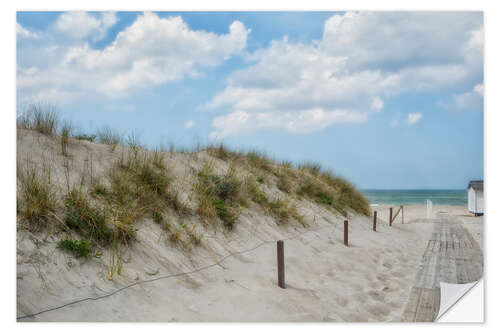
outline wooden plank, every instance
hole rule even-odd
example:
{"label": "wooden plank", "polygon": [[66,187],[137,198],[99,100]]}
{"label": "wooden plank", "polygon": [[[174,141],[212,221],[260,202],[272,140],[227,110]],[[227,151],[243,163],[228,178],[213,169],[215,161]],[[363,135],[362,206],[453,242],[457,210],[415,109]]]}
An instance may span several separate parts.
{"label": "wooden plank", "polygon": [[465,283],[474,282],[483,275],[483,255],[479,245],[461,222],[448,217],[442,217],[435,225],[432,233],[423,254],[419,269],[416,275],[415,281],[403,314],[403,321],[415,321],[426,322],[433,321],[439,312],[440,294],[440,283]]}
{"label": "wooden plank", "polygon": [[418,288],[412,287],[411,291],[410,292],[409,298],[404,311],[402,321],[407,322],[415,322],[416,316],[416,314],[418,307],[422,291],[422,288]]}
{"label": "wooden plank", "polygon": [[435,320],[439,311],[440,295],[440,288],[426,289],[422,289],[421,294],[420,300],[418,305],[415,318],[415,322],[431,322]]}

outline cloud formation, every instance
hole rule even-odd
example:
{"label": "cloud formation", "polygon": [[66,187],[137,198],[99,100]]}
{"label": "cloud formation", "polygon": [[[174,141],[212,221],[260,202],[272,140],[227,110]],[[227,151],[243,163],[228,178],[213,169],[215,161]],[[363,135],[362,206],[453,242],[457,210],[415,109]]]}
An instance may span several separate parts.
{"label": "cloud formation", "polygon": [[483,84],[479,84],[474,86],[471,91],[459,94],[453,94],[452,97],[451,102],[447,103],[442,103],[442,105],[450,111],[454,112],[467,111],[483,111],[484,88]]}
{"label": "cloud formation", "polygon": [[[42,44],[31,49],[29,44],[23,43],[25,52],[18,59],[17,82],[18,91],[24,96],[31,96],[38,99],[59,101],[93,95],[117,98],[134,91],[190,77],[196,77],[202,69],[217,66],[232,56],[241,52],[246,46],[246,39],[250,32],[240,21],[235,21],[230,25],[228,34],[217,34],[200,30],[193,30],[179,17],[161,18],[153,13],[143,13],[133,23],[118,34],[111,44],[102,49],[93,48],[88,41],[102,40],[107,30],[117,21],[114,13],[103,13],[96,17],[84,12],[63,13],[56,21],[52,30]],[[59,33],[71,37],[65,44],[54,38]],[[31,56],[38,49],[37,57]]]}
{"label": "cloud formation", "polygon": [[23,27],[23,26],[18,23],[16,23],[16,34],[18,38],[25,39],[35,39],[39,38],[39,34],[37,32],[33,32]]}
{"label": "cloud formation", "polygon": [[339,123],[365,121],[373,114],[384,109],[384,99],[408,92],[449,91],[461,85],[472,85],[482,81],[483,47],[483,25],[481,13],[421,12],[350,12],[334,15],[325,22],[322,40],[307,43],[290,43],[286,37],[279,41],[272,41],[270,46],[250,54],[247,59],[253,63],[249,67],[234,72],[227,81],[226,87],[200,109],[215,110],[225,113],[214,118],[212,137],[221,138],[237,133],[254,131],[263,128],[273,128],[293,132],[311,132]]}
{"label": "cloud formation", "polygon": [[408,114],[408,124],[413,125],[419,122],[422,118],[422,113],[418,112],[414,113],[412,113]]}
{"label": "cloud formation", "polygon": [[114,25],[118,20],[115,12],[105,12],[101,13],[97,16],[89,14],[88,12],[78,11],[66,12],[60,15],[54,25],[55,31],[56,31],[70,38],[77,39],[82,39],[89,38],[93,41],[98,41],[104,38],[108,29]]}

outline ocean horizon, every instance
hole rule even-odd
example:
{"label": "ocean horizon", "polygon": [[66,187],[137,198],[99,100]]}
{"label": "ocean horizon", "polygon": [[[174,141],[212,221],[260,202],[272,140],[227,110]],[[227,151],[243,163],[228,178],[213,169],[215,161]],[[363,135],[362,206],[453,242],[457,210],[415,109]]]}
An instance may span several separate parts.
{"label": "ocean horizon", "polygon": [[467,204],[467,190],[452,190],[446,189],[438,190],[434,189],[430,190],[419,189],[391,190],[370,189],[368,190],[360,190],[372,204],[403,205],[426,204],[428,198],[434,205],[451,205],[462,206]]}

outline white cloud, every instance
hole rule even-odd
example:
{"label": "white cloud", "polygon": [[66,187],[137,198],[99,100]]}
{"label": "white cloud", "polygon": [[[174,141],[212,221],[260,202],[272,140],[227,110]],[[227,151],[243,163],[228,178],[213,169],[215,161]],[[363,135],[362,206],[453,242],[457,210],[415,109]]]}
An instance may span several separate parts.
{"label": "white cloud", "polygon": [[484,88],[483,84],[477,84],[468,92],[457,94],[453,94],[450,102],[440,102],[440,105],[452,112],[467,111],[483,111]]}
{"label": "white cloud", "polygon": [[461,94],[453,94],[452,101],[451,105],[448,105],[448,109],[451,111],[483,111],[483,102],[484,86],[481,84],[479,84],[474,86],[471,91]]}
{"label": "white cloud", "polygon": [[[250,54],[247,59],[254,63],[247,68],[233,72],[227,82],[226,87],[199,109],[225,111],[225,115],[219,116],[213,120],[214,132],[212,136],[221,137],[241,132],[230,127],[242,128],[247,131],[257,130],[264,127],[272,127],[292,132],[296,129],[289,126],[290,122],[304,121],[303,116],[307,110],[321,110],[325,113],[340,109],[367,118],[384,107],[384,100],[404,92],[447,90],[454,89],[457,85],[472,82],[482,75],[482,13],[404,12],[360,12],[334,15],[326,21],[322,39],[309,44],[289,42],[286,37],[279,41],[273,41],[270,46]],[[339,123],[333,120],[302,125],[310,131],[317,130]],[[257,115],[267,121],[257,121]],[[353,117],[352,122],[359,118]]]}
{"label": "white cloud", "polygon": [[475,86],[474,85],[473,92],[477,94],[477,95],[484,96],[484,86],[483,84],[479,84]]}
{"label": "white cloud", "polygon": [[[33,67],[30,62],[39,62],[39,59],[33,59],[28,55],[22,55],[18,61],[17,86],[25,95],[38,95],[53,91],[59,92],[61,96],[73,94],[119,97],[133,91],[183,79],[190,76],[196,77],[201,69],[216,66],[244,49],[249,32],[241,22],[235,21],[230,25],[228,34],[219,34],[198,30],[193,30],[179,17],[160,18],[155,13],[145,13],[136,19],[134,23],[119,33],[110,45],[101,50],[92,48],[87,42],[83,41],[67,46],[56,44],[52,52],[39,52],[41,58],[44,54],[50,61],[43,62],[38,71],[31,73],[26,72],[26,68]],[[74,36],[96,38],[100,37],[99,29],[111,25],[114,19],[103,13],[98,19],[86,13],[77,12],[67,14],[78,16],[78,25],[90,22],[87,28],[75,31]],[[56,25],[60,31],[68,31],[70,25],[62,14]],[[42,48],[34,48],[34,50],[48,50],[53,45],[46,45]]]}
{"label": "white cloud", "polygon": [[339,109],[326,111],[320,108],[305,110],[297,112],[257,112],[235,111],[228,114],[214,118],[213,123],[214,130],[210,135],[211,139],[221,139],[232,134],[250,132],[259,129],[283,129],[295,133],[307,133],[323,129],[334,124],[349,123],[361,123],[366,121],[367,117],[365,113],[355,112]]}
{"label": "white cloud", "polygon": [[193,127],[194,123],[192,120],[190,120],[186,122],[184,126],[185,128],[189,128]]}
{"label": "white cloud", "polygon": [[[373,12],[365,11],[356,13],[336,14],[326,21],[321,45],[330,55],[350,57],[348,65],[350,69],[361,69],[374,68],[394,71],[403,68],[434,64],[445,64],[462,63],[465,55],[471,47],[482,49],[482,12]],[[482,52],[476,55],[482,59]]]}
{"label": "white cloud", "polygon": [[70,38],[79,39],[89,38],[94,41],[98,41],[104,38],[108,29],[114,25],[118,20],[116,14],[113,12],[104,12],[97,16],[83,11],[72,11],[70,12],[66,12],[60,15],[54,25],[56,31]]}
{"label": "white cloud", "polygon": [[17,23],[16,24],[16,35],[21,38],[34,39],[40,38],[39,37],[39,33],[31,31],[22,26],[21,24]]}
{"label": "white cloud", "polygon": [[371,104],[371,109],[377,111],[381,111],[384,106],[384,102],[378,97],[374,97]]}
{"label": "white cloud", "polygon": [[422,114],[419,112],[415,112],[417,113],[412,113],[408,114],[408,124],[413,125],[419,122],[422,118]]}

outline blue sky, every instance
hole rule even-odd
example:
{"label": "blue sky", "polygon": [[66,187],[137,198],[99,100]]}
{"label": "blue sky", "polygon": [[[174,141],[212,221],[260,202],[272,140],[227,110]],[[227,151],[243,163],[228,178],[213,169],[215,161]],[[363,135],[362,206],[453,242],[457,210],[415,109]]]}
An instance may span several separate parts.
{"label": "blue sky", "polygon": [[421,188],[465,188],[469,180],[483,178],[483,15],[477,12],[330,12],[210,13],[194,12],[184,13],[100,12],[36,13],[18,12],[17,17],[17,99],[19,109],[33,101],[44,101],[56,104],[63,116],[79,125],[81,131],[90,132],[103,125],[108,125],[125,133],[134,129],[144,143],[152,146],[162,142],[188,146],[201,142],[221,141],[237,149],[257,148],[277,158],[296,161],[315,160],[364,189]]}

